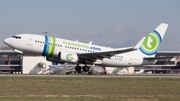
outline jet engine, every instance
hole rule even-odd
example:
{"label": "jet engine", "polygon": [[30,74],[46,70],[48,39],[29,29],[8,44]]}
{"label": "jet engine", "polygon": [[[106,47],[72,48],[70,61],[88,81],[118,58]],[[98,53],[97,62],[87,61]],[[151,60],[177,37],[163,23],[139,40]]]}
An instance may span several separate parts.
{"label": "jet engine", "polygon": [[75,53],[63,52],[59,52],[59,59],[60,61],[64,61],[72,63],[77,63],[79,60],[79,58],[77,54]]}
{"label": "jet engine", "polygon": [[67,62],[72,63],[77,63],[79,60],[79,58],[77,54],[76,53],[64,52],[59,52],[58,58],[56,57],[47,57],[46,60],[49,61],[55,62],[58,63],[63,63]]}

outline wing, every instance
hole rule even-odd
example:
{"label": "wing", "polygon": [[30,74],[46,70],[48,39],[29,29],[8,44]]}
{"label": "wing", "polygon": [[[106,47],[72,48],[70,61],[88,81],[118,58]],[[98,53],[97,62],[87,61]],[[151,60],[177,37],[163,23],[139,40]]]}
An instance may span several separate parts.
{"label": "wing", "polygon": [[145,38],[144,36],[134,47],[130,47],[126,48],[116,49],[109,51],[100,52],[94,53],[79,53],[78,55],[81,59],[85,59],[90,61],[93,62],[97,60],[97,59],[110,58],[112,56],[117,55],[115,54],[120,54],[130,52],[138,49],[141,45]]}
{"label": "wing", "polygon": [[78,54],[79,57],[85,59],[90,59],[91,58],[96,59],[100,59],[110,57],[116,55],[114,54],[118,54],[132,51],[136,50],[138,49],[130,48],[126,48],[124,49],[109,51],[102,52],[92,53],[82,53]]}

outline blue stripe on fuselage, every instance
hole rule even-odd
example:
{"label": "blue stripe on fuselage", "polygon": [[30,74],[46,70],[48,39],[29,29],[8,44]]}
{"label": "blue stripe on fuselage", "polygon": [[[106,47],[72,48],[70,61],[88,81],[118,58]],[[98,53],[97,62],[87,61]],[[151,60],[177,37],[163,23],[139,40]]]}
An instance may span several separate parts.
{"label": "blue stripe on fuselage", "polygon": [[45,36],[47,37],[47,45],[45,53],[45,55],[47,55],[49,51],[50,43],[50,37],[49,36]]}
{"label": "blue stripe on fuselage", "polygon": [[47,55],[49,50],[50,44],[50,37],[46,36],[45,35],[45,40],[44,47],[42,55],[45,56]]}
{"label": "blue stripe on fuselage", "polygon": [[45,36],[45,40],[44,47],[42,55],[45,56],[45,54],[47,46],[47,36]]}

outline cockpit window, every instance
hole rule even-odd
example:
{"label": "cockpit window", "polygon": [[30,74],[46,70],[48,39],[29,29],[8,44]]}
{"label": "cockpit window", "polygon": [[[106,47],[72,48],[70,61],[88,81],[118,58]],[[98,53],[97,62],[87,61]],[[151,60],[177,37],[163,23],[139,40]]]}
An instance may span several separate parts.
{"label": "cockpit window", "polygon": [[21,37],[17,36],[12,36],[12,38],[19,39],[21,39]]}

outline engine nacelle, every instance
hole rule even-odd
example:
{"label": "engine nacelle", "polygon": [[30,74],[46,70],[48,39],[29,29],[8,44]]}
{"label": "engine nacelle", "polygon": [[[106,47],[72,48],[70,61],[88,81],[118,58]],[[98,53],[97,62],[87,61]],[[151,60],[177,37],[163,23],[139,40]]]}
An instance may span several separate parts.
{"label": "engine nacelle", "polygon": [[64,52],[59,52],[59,59],[60,61],[64,61],[73,63],[77,63],[79,60],[79,58],[77,54],[76,53]]}
{"label": "engine nacelle", "polygon": [[79,60],[79,58],[77,54],[68,52],[59,52],[58,58],[56,57],[47,57],[46,60],[49,61],[59,63],[66,63],[64,62],[77,63]]}

